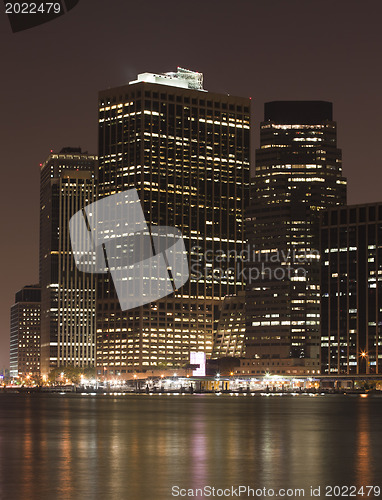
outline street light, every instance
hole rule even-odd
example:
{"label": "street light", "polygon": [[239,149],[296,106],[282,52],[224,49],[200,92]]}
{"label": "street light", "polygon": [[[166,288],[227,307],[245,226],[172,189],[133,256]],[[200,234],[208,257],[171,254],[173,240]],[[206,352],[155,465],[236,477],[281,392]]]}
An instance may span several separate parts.
{"label": "street light", "polygon": [[366,374],[369,374],[370,370],[369,369],[369,359],[368,352],[364,351],[361,351],[360,355],[361,359],[364,359],[365,361],[365,368]]}

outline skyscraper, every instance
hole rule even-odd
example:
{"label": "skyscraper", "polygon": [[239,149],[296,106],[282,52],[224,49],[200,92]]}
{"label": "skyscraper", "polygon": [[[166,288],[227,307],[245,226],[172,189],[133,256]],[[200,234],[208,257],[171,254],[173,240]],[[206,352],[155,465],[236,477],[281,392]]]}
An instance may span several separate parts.
{"label": "skyscraper", "polygon": [[68,227],[71,216],[96,199],[95,171],[97,157],[82,152],[80,148],[64,148],[57,154],[52,152],[41,166],[40,199],[40,273],[41,295],[41,372],[45,375],[54,367],[72,365],[81,367],[95,364],[95,276],[89,273],[85,274],[77,270],[72,253]]}
{"label": "skyscraper", "polygon": [[382,339],[381,335],[382,315],[382,203],[334,208],[322,213],[321,237],[322,275],[321,286],[322,372],[326,374],[380,374],[382,370]]}
{"label": "skyscraper", "polygon": [[[164,299],[126,312],[121,311],[110,279],[100,278],[97,312],[97,362],[99,373],[124,375],[135,370],[144,370],[150,367],[173,367],[188,364],[191,351],[202,351],[210,355],[212,351],[213,333],[216,328],[223,296],[244,290],[244,283],[237,266],[239,255],[245,244],[244,223],[244,211],[249,185],[249,135],[250,103],[249,99],[207,92],[203,88],[203,75],[179,68],[177,72],[160,75],[145,73],[129,84],[100,92],[99,99],[99,193],[101,197],[132,188],[137,188],[147,222],[151,225],[175,226],[182,232],[190,261],[191,278],[182,288]],[[213,275],[215,256],[219,252],[227,257],[218,277]]]}
{"label": "skyscraper", "polygon": [[15,303],[11,308],[10,360],[10,375],[13,377],[19,376],[23,377],[30,376],[40,376],[40,319],[41,291],[39,285],[30,285],[24,287],[15,294]]}
{"label": "skyscraper", "polygon": [[[332,117],[332,103],[319,101],[282,101],[265,103],[265,117],[260,129],[260,147],[256,152],[256,172],[253,180],[251,201],[248,213],[248,235],[251,245],[251,259],[247,300],[247,357],[253,360],[254,370],[267,371],[267,359],[271,370],[290,372],[293,365],[299,373],[317,373],[320,368],[320,300],[319,213],[322,209],[346,203],[346,180],[342,177],[341,150],[337,148],[336,125]],[[247,360],[245,365],[247,372],[251,370]]]}

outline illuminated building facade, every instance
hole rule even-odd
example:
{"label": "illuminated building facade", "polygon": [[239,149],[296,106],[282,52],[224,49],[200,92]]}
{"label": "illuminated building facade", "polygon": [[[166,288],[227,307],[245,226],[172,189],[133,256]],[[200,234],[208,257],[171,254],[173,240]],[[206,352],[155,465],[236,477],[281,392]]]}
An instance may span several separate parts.
{"label": "illuminated building facade", "polygon": [[382,221],[382,203],[364,205],[350,206],[325,211],[322,216],[321,227],[321,247],[322,263],[321,286],[321,326],[322,372],[328,374],[382,374]]}
{"label": "illuminated building facade", "polygon": [[241,291],[237,295],[225,297],[221,308],[214,341],[212,358],[230,357],[240,357],[244,356],[245,350],[245,334],[246,330],[245,301],[245,292]]}
{"label": "illuminated building facade", "polygon": [[247,336],[245,372],[256,372],[259,366],[265,373],[268,369],[288,373],[296,366],[296,372],[310,374],[320,372],[320,299],[319,214],[322,209],[346,203],[346,180],[342,177],[341,150],[337,148],[336,125],[332,117],[332,103],[319,101],[282,101],[265,103],[265,120],[261,123],[260,147],[256,152],[256,170],[252,185],[252,196],[247,218],[249,239],[251,246],[251,259],[247,300]]}
{"label": "illuminated building facade", "polygon": [[47,159],[41,166],[40,197],[40,273],[41,295],[41,371],[44,376],[54,367],[69,365],[84,366],[95,364],[95,319],[96,279],[93,274],[80,272],[76,268],[72,253],[68,225],[72,215],[96,199],[95,171],[97,157],[82,153],[80,148],[63,148],[59,154],[51,153]]}
{"label": "illuminated building facade", "polygon": [[15,299],[15,303],[11,308],[10,355],[10,374],[13,378],[17,376],[24,377],[32,377],[39,376],[40,372],[40,319],[41,291],[39,285],[26,286],[16,293]]}
{"label": "illuminated building facade", "polygon": [[121,312],[111,281],[100,276],[97,305],[97,367],[100,374],[120,375],[137,370],[145,370],[149,367],[177,367],[189,363],[190,352],[201,351],[210,356],[220,308],[225,295],[234,294],[245,288],[235,256],[224,264],[230,269],[214,280],[212,271],[217,251],[225,255],[230,251],[239,255],[245,244],[244,223],[244,210],[249,188],[249,135],[250,103],[248,99],[207,92],[203,88],[202,74],[178,68],[177,72],[158,75],[147,73],[139,75],[137,80],[121,87],[102,91],[99,96],[99,193],[101,197],[132,188],[137,189],[148,224],[172,226],[181,229],[190,261],[191,278],[182,288],[164,299],[126,312]]}

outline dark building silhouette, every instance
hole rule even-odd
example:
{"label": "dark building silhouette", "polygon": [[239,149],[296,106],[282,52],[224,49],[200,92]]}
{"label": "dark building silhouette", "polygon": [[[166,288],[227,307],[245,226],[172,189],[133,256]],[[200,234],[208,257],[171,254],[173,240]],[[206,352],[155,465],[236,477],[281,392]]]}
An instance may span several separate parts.
{"label": "dark building silhouette", "polygon": [[327,210],[323,213],[321,228],[321,252],[322,264],[321,287],[321,326],[322,372],[328,374],[369,374],[382,372],[382,338],[381,334],[382,316],[382,202],[373,204],[352,206]]}
{"label": "dark building silhouette", "polygon": [[13,377],[32,377],[40,375],[40,333],[41,327],[40,322],[41,290],[39,285],[29,285],[24,287],[15,294],[15,303],[11,308],[10,355],[10,375]]}
{"label": "dark building silhouette", "polygon": [[320,369],[320,303],[319,212],[327,207],[346,204],[346,180],[342,177],[341,150],[337,148],[336,123],[332,120],[332,103],[319,101],[284,101],[265,103],[265,117],[260,129],[260,147],[256,152],[256,172],[252,182],[251,201],[247,219],[249,240],[251,245],[251,262],[248,270],[246,359],[242,367],[243,373],[318,373]]}

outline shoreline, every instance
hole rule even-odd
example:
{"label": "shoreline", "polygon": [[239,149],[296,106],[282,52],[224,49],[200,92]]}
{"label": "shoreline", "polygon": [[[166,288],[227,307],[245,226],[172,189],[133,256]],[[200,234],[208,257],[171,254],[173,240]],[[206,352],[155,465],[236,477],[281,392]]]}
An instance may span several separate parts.
{"label": "shoreline", "polygon": [[62,387],[46,388],[33,388],[21,387],[19,388],[0,388],[0,395],[6,394],[21,395],[36,395],[47,394],[79,396],[130,396],[134,395],[145,396],[198,396],[202,395],[217,396],[226,396],[279,397],[314,396],[312,397],[323,396],[352,396],[382,398],[382,391],[371,390],[367,391],[361,390],[327,390],[323,389],[315,390],[283,391],[266,391],[262,390],[254,391],[211,391],[205,390],[201,391],[173,390],[154,391],[138,390],[106,390],[103,388],[85,390],[77,388]]}

